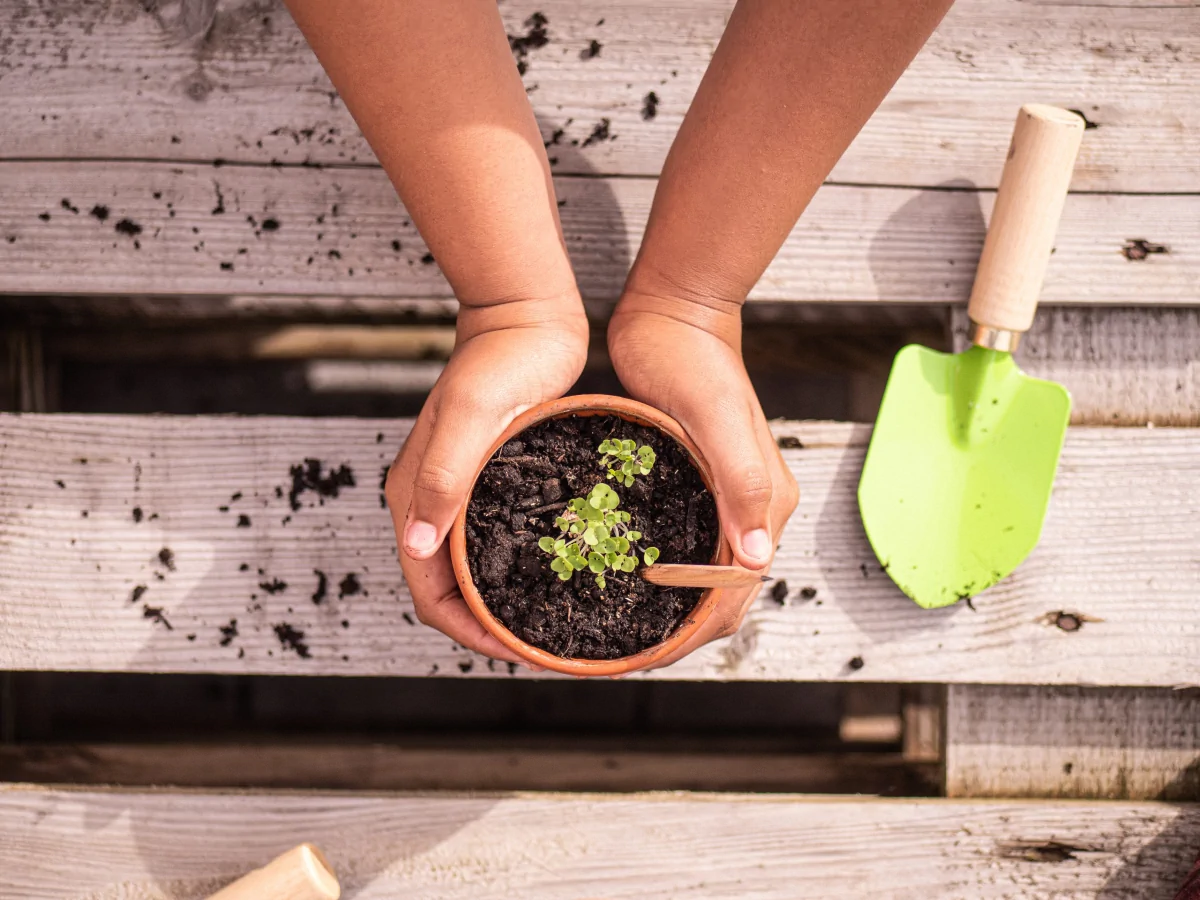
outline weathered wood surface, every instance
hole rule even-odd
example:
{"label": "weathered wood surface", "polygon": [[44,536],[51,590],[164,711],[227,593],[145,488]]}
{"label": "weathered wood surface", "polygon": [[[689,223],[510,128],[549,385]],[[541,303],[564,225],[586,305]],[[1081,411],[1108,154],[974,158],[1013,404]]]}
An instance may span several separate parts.
{"label": "weathered wood surface", "polygon": [[916,796],[935,794],[941,781],[936,766],[902,759],[900,753],[866,752],[817,753],[745,750],[698,750],[694,747],[630,748],[636,740],[597,741],[594,736],[574,742],[543,738],[508,745],[484,734],[455,740],[378,744],[330,743],[64,744],[0,746],[0,781],[52,784],[379,791],[386,790],[529,790],[625,792],[655,790],[840,793]]}
{"label": "weathered wood surface", "polygon": [[[1072,425],[1154,425],[1200,426],[1200,309],[1092,308],[1042,308],[1017,352],[1018,363],[1028,374],[1062,383],[1072,394]],[[955,348],[961,352],[968,344],[969,319],[964,308],[952,311]]]}
{"label": "weathered wood surface", "polygon": [[[3,155],[8,158],[224,159],[258,163],[374,164],[372,154],[282,5],[271,2],[221,2],[214,18],[197,15],[181,22],[176,7],[116,0],[106,3],[4,0],[0,7],[0,115],[6,125]],[[1200,152],[1200,11],[1193,3],[1132,2],[1032,3],[1015,0],[960,0],[836,169],[833,178],[842,182],[931,186],[955,178],[995,187],[1017,106],[1032,99],[1080,109],[1092,123],[1075,176],[1077,191],[1200,191],[1200,171],[1191,163]],[[549,150],[560,172],[656,175],[725,23],[732,0],[696,0],[653,6],[631,0],[519,0],[500,5],[509,35],[528,34],[527,17],[536,10],[546,15],[548,44],[527,52],[525,82],[547,142],[560,128],[563,134]],[[611,138],[582,146],[603,119],[609,120]],[[645,119],[646,96],[653,90],[658,101],[654,118]],[[599,43],[598,55],[583,58],[593,39]]]}
{"label": "weathered wood surface", "polygon": [[[452,294],[380,169],[298,169],[146,163],[0,162],[0,293],[62,293],[335,294],[448,299]],[[927,190],[826,185],[752,293],[757,300],[884,301],[903,303],[955,303],[967,299],[994,195],[966,190]],[[1186,305],[1200,302],[1200,197],[1084,194],[1069,197],[1042,298],[1047,303]],[[611,300],[619,294],[645,224],[655,188],[655,180],[564,177],[556,181],[568,246],[584,296]],[[1122,250],[1131,239],[1145,239],[1165,250],[1139,258]],[[103,222],[90,213],[98,204],[108,211]]]}
{"label": "weathered wood surface", "polygon": [[854,801],[785,797],[636,795],[622,798],[580,795],[364,796],[139,792],[76,792],[15,786],[0,791],[0,894],[31,900],[85,896],[99,900],[197,899],[300,841],[313,841],[327,854],[347,895],[362,900],[402,896],[414,900],[513,898],[571,900],[664,897],[708,898],[885,897],[900,900],[977,898],[981,900],[1138,900],[1170,896],[1185,875],[1200,842],[1200,809],[1152,804],[1020,803],[892,800]]}
{"label": "weathered wood surface", "polygon": [[1103,688],[952,685],[949,689],[946,760],[946,790],[951,797],[1043,797],[1184,800],[1200,800],[1200,691]]}
{"label": "weathered wood surface", "polygon": [[[409,427],[406,421],[135,417],[59,415],[0,417],[0,541],[6,561],[0,572],[0,668],[120,671],[508,676],[414,621],[379,494],[380,476]],[[1200,683],[1200,632],[1194,612],[1200,580],[1200,435],[1187,429],[1073,429],[1068,438],[1042,543],[1016,574],[973,602],[937,611],[918,610],[883,574],[862,533],[854,495],[869,430],[866,426],[776,422],[777,434],[798,437],[805,447],[784,451],[803,492],[772,574],[787,581],[790,595],[783,607],[764,597],[739,633],[654,676],[678,679],[838,680],[978,683],[1175,685]],[[290,468],[308,458],[352,468],[358,485],[316,506],[313,492],[299,494],[300,510],[289,509]],[[286,624],[304,632],[305,658],[279,640],[274,627]],[[328,595],[316,605],[317,569],[328,577]],[[221,628],[235,618],[238,635],[223,645]],[[818,590],[812,601],[798,597],[803,586]]]}

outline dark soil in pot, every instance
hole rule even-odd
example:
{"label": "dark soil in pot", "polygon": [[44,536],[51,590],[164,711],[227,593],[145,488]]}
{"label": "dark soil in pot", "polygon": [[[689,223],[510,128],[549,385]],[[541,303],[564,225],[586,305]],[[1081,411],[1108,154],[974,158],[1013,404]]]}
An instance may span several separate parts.
{"label": "dark soil in pot", "polygon": [[[519,639],[562,658],[611,659],[632,655],[664,641],[697,605],[702,590],[658,587],[643,581],[638,570],[628,573],[605,572],[606,586],[602,591],[589,571],[576,572],[570,581],[561,581],[551,569],[552,557],[536,546],[542,536],[559,537],[555,521],[572,497],[584,497],[603,480],[622,498],[620,508],[632,514],[631,527],[645,534],[640,546],[660,549],[659,563],[709,563],[719,541],[715,503],[685,451],[670,435],[608,415],[555,418],[533,426],[505,443],[481,471],[467,508],[465,534],[472,580],[488,608]],[[608,438],[627,439],[650,445],[658,456],[649,474],[637,477],[631,488],[606,479],[597,448]]]}

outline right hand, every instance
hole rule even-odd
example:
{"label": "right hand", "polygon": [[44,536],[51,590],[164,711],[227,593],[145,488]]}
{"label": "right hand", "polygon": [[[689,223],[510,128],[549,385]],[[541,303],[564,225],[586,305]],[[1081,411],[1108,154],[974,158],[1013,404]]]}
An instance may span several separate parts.
{"label": "right hand", "polygon": [[446,537],[461,507],[468,501],[474,478],[491,446],[518,414],[537,404],[564,395],[581,373],[587,356],[588,325],[578,293],[573,295],[462,308],[458,318],[456,347],[389,472],[385,492],[397,536],[400,563],[413,598],[416,616],[425,624],[438,629],[463,646],[499,660],[523,663],[479,623],[464,601],[453,573]]}

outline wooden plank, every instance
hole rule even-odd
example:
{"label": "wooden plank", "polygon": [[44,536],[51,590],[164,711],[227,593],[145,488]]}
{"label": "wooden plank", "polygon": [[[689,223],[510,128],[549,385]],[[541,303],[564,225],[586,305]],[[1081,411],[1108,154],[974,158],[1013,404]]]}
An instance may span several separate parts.
{"label": "wooden plank", "polygon": [[[960,0],[836,169],[835,181],[932,186],[955,178],[995,187],[1016,107],[1032,100],[1079,108],[1092,123],[1076,174],[1077,190],[1200,191],[1200,172],[1189,161],[1200,155],[1200,12],[1192,2],[1035,4],[1018,0]],[[277,3],[220,4],[213,20],[198,19],[189,30],[157,8],[128,0],[106,3],[5,0],[0,5],[4,33],[0,117],[7,125],[3,153],[9,158],[225,159],[252,162],[363,164],[373,162],[370,151],[286,12]],[[548,17],[548,44],[527,53],[525,83],[546,139],[563,130],[550,152],[560,172],[651,175],[657,172],[724,26],[732,0],[685,0],[663,5],[614,0],[598,5],[566,0],[517,0],[500,6],[510,35],[527,34],[526,18],[536,10]],[[612,139],[582,146],[600,120],[609,119]],[[645,98],[652,90],[658,98],[656,116],[645,119]],[[601,45],[597,56],[581,58],[593,39]]]}
{"label": "wooden plank", "polygon": [[[381,171],[372,169],[280,169],[246,166],[44,163],[0,163],[0,293],[309,294],[450,299],[451,292]],[[958,303],[967,299],[994,195],[966,190],[919,190],[826,185],[752,293],[755,300],[923,303]],[[1044,303],[1187,305],[1200,303],[1200,198],[1193,196],[1083,195],[1069,197],[1043,295]],[[642,233],[655,189],[654,179],[604,179],[569,177],[556,180],[567,243],[584,296],[611,300],[618,296]],[[1128,259],[1121,249],[1131,240],[1143,238],[1166,250]],[[104,222],[88,212],[98,205],[108,209]]]}
{"label": "wooden plank", "polygon": [[[950,688],[946,760],[948,793],[957,796],[1107,797],[1177,799],[1200,796],[1200,699],[1194,693],[1116,688],[957,686]],[[1020,363],[1029,373],[1063,382],[1073,394],[1073,423],[1186,425],[1200,423],[1200,316],[1187,309],[1118,309],[1044,309],[1020,350]],[[955,344],[960,349],[966,345],[967,318],[964,310],[954,310]]]}
{"label": "wooden plank", "polygon": [[[1072,424],[1099,425],[1143,425],[1200,426],[1200,309],[1091,308],[1043,308],[1019,348],[1018,362],[1027,373],[1062,383],[1072,393]],[[966,349],[969,320],[963,308],[952,311],[955,351]]]}
{"label": "wooden plank", "polygon": [[26,745],[0,746],[0,781],[51,784],[378,791],[387,790],[494,790],[615,791],[678,790],[878,794],[894,796],[930,795],[938,791],[937,767],[904,761],[898,753],[868,752],[806,753],[801,752],[708,750],[694,746],[647,748],[635,740],[567,742],[543,738],[506,743],[486,734],[453,740],[443,737],[423,742],[376,744],[320,742],[275,743]]}
{"label": "wooden plank", "polygon": [[[0,416],[0,542],[7,560],[0,572],[0,668],[120,671],[484,676],[504,674],[413,621],[379,490],[380,474],[407,432],[408,421],[201,417],[38,416]],[[801,487],[801,502],[783,537],[773,574],[790,585],[784,606],[764,597],[738,634],[652,676],[679,679],[1153,685],[1200,684],[1200,633],[1194,615],[1200,580],[1200,435],[1188,429],[1072,429],[1041,544],[1017,573],[973,602],[937,611],[918,610],[881,571],[862,533],[854,497],[869,427],[818,423],[775,423],[777,435],[798,438],[804,447],[783,451]],[[308,458],[352,468],[358,485],[317,506],[312,492],[299,494],[300,510],[289,509],[290,468]],[[304,632],[307,658],[280,644],[273,628],[285,622]],[[328,596],[319,606],[310,600],[318,585],[315,569],[328,576]],[[235,618],[239,635],[222,646],[222,628]],[[357,579],[361,592],[337,590],[347,574]],[[288,584],[274,595],[259,586],[276,578]],[[145,615],[161,609],[165,622]]]}
{"label": "wooden plank", "polygon": [[78,896],[134,900],[199,898],[299,841],[312,840],[327,854],[347,894],[361,900],[401,896],[415,900],[486,900],[519,896],[528,900],[629,900],[646,896],[701,898],[881,896],[902,900],[972,897],[981,900],[1135,900],[1168,896],[1182,882],[1200,841],[1200,809],[1154,804],[1021,803],[890,800],[861,801],[694,795],[340,796],[336,795],[62,791],[15,786],[0,790],[0,894],[31,900]]}
{"label": "wooden plank", "polygon": [[946,752],[947,794],[960,797],[1038,797],[1185,800],[1200,800],[1200,691],[1107,688],[952,685],[949,689],[948,743]]}

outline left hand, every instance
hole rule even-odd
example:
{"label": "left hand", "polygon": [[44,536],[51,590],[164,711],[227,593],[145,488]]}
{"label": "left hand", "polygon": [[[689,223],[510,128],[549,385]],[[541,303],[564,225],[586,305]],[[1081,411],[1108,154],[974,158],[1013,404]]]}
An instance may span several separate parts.
{"label": "left hand", "polygon": [[[661,293],[641,293],[627,288],[608,326],[608,349],[617,375],[630,395],[673,416],[694,441],[713,469],[718,512],[737,564],[765,573],[771,564],[781,532],[800,499],[797,485],[781,456],[743,364],[740,347],[740,302],[714,300],[704,301]],[[667,666],[708,642],[736,633],[761,587],[730,591],[699,632],[682,648],[659,663]]]}

